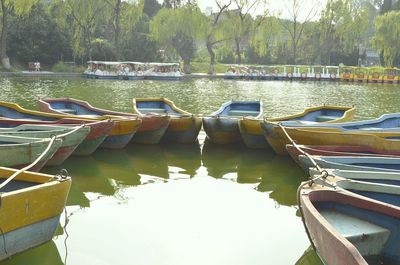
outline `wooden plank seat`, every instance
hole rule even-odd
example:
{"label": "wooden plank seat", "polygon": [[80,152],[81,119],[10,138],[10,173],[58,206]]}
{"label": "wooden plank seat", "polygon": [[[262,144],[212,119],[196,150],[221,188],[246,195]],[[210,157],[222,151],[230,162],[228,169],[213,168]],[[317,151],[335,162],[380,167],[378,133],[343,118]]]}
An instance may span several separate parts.
{"label": "wooden plank seat", "polygon": [[167,113],[166,109],[162,108],[140,108],[139,110],[144,113]]}
{"label": "wooden plank seat", "polygon": [[255,116],[259,115],[259,111],[243,110],[231,110],[228,112],[228,116]]}
{"label": "wooden plank seat", "polygon": [[334,120],[339,118],[341,118],[337,116],[321,115],[319,116],[317,116],[316,119],[317,122],[324,122]]}
{"label": "wooden plank seat", "polygon": [[65,109],[56,109],[59,111],[64,113],[76,115],[77,111],[73,109],[67,108],[63,108]]}
{"label": "wooden plank seat", "polygon": [[390,231],[387,229],[365,220],[336,211],[330,210],[324,210],[319,212],[333,227],[356,247],[363,256],[379,255],[383,248],[390,235]]}

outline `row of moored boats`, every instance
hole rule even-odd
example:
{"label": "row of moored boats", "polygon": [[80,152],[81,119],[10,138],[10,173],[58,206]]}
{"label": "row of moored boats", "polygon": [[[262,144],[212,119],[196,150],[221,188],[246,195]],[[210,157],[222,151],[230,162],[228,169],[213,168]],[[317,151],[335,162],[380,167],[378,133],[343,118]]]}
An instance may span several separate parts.
{"label": "row of moored boats", "polygon": [[[0,220],[4,240],[0,240],[0,260],[44,242],[52,238],[65,203],[72,180],[64,171],[54,176],[24,170],[38,170],[45,165],[59,165],[71,155],[91,155],[98,147],[111,148],[123,148],[131,142],[146,144],[157,144],[161,139],[183,143],[192,143],[197,141],[198,134],[203,126],[209,140],[217,144],[236,144],[242,140],[249,148],[270,148],[280,155],[289,154],[310,174],[311,179],[299,187],[299,201],[306,229],[313,245],[324,262],[328,264],[367,264],[374,259],[380,264],[400,264],[400,141],[400,114],[387,114],[375,120],[351,122],[355,111],[354,107],[322,106],[309,108],[301,113],[280,118],[268,119],[264,117],[262,101],[230,101],[223,104],[218,111],[203,117],[181,110],[170,101],[163,98],[133,99],[133,113],[126,113],[95,108],[85,101],[67,98],[63,99],[44,99],[39,101],[39,111],[28,110],[12,103],[0,102],[0,162],[4,166],[24,169],[0,168],[1,215]],[[33,240],[20,240],[22,234]]]}

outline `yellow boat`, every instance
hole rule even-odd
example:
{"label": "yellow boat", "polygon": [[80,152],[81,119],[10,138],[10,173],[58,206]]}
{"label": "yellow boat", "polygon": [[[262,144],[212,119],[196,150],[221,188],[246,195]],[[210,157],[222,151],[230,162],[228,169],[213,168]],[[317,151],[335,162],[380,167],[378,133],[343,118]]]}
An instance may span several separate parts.
{"label": "yellow boat", "polygon": [[275,118],[268,118],[264,120],[248,117],[243,117],[239,122],[239,129],[243,140],[247,147],[252,148],[269,148],[269,141],[274,141],[274,139],[268,139],[268,137],[264,137],[264,133],[260,123],[265,123],[273,125],[277,122],[284,121],[298,120],[305,121],[325,123],[332,123],[348,121],[352,119],[354,115],[355,109],[351,107],[325,106],[318,106],[316,107],[306,108],[303,112],[293,115]]}
{"label": "yellow boat", "polygon": [[362,67],[356,67],[354,70],[354,74],[353,76],[354,82],[368,82],[368,72],[366,68]]}
{"label": "yellow boat", "polygon": [[[371,149],[384,151],[388,153],[400,150],[400,141],[395,139],[400,138],[400,132],[373,132],[369,131],[363,132],[358,131],[356,132],[344,132],[334,128],[317,128],[319,129],[288,127],[284,128],[289,135],[296,143],[304,145],[324,145],[347,146],[362,146],[371,148]],[[277,141],[269,142],[273,148],[277,153],[282,155],[287,153],[285,146],[290,142],[285,134],[282,130],[275,130],[276,136],[281,140]]]}
{"label": "yellow boat", "polygon": [[354,82],[354,67],[340,67],[340,81]]}
{"label": "yellow boat", "polygon": [[394,68],[385,68],[384,71],[383,78],[383,82],[386,83],[399,83],[400,81],[400,69]]}
{"label": "yellow boat", "polygon": [[368,71],[368,82],[375,83],[382,83],[384,78],[384,70],[383,72],[382,68],[369,68]]}
{"label": "yellow boat", "polygon": [[67,176],[56,176],[38,173],[28,172],[22,172],[9,182],[6,180],[18,170],[0,167],[0,192],[1,196],[0,217],[1,236],[0,245],[0,261],[8,258],[16,254],[49,241],[53,237],[59,222],[60,215],[64,209],[71,184],[71,178]]}

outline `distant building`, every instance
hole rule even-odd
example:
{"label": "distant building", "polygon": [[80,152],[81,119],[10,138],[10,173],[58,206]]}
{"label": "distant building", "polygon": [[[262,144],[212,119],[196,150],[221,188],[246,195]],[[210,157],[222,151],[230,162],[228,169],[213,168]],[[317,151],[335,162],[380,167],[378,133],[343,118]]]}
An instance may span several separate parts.
{"label": "distant building", "polygon": [[207,6],[204,12],[206,16],[211,16],[213,13],[213,8],[209,6],[208,8]]}

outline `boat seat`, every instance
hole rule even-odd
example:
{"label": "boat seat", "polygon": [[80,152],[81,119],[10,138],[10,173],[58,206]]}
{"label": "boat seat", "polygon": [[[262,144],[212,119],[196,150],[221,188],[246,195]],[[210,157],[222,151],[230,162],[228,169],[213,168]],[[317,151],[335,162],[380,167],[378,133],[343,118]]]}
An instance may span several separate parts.
{"label": "boat seat", "polygon": [[384,246],[390,235],[390,231],[383,227],[362,219],[336,211],[330,210],[322,210],[320,212],[323,217],[341,234],[355,246],[363,256],[378,255],[380,254]]}
{"label": "boat seat", "polygon": [[99,115],[87,114],[85,115],[79,115],[79,117],[86,118],[97,118],[101,116]]}
{"label": "boat seat", "polygon": [[239,110],[231,110],[228,112],[228,116],[255,116],[259,115],[259,111],[255,111]]}
{"label": "boat seat", "polygon": [[322,115],[318,116],[316,118],[317,123],[318,122],[322,122],[331,121],[339,118],[341,117],[336,116]]}
{"label": "boat seat", "polygon": [[156,113],[167,113],[167,111],[163,108],[140,108],[139,111],[143,113],[151,113],[149,112]]}
{"label": "boat seat", "polygon": [[73,109],[66,108],[64,109],[57,109],[57,111],[69,114],[74,114],[74,116],[77,112],[77,111]]}

